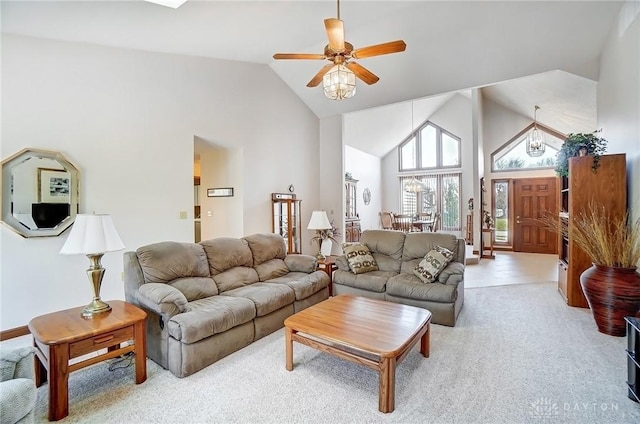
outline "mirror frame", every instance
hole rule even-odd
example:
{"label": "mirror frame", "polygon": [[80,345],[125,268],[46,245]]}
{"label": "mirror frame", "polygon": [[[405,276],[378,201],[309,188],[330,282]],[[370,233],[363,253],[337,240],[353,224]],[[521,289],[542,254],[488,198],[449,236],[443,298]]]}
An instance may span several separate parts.
{"label": "mirror frame", "polygon": [[[2,172],[1,221],[12,230],[24,237],[45,237],[58,236],[72,225],[78,212],[79,205],[78,201],[79,193],[79,170],[59,152],[36,149],[30,148],[26,148],[9,157],[1,162]],[[11,191],[12,169],[31,158],[50,159],[57,161],[70,176],[69,188],[70,202],[70,215],[54,228],[31,229],[27,227],[14,217],[11,211],[12,196]]]}

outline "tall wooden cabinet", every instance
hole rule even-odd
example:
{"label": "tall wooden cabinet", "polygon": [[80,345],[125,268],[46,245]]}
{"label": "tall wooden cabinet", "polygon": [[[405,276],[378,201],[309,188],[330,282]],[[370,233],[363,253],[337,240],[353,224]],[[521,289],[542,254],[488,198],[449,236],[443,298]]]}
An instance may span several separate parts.
{"label": "tall wooden cabinet", "polygon": [[284,238],[287,250],[287,253],[302,253],[302,247],[301,234],[303,230],[301,219],[301,200],[296,198],[295,194],[277,193],[272,193],[272,231],[280,235]]}
{"label": "tall wooden cabinet", "polygon": [[359,241],[361,232],[360,219],[357,210],[357,186],[358,180],[351,178],[345,177],[345,223],[344,242],[354,242]]}
{"label": "tall wooden cabinet", "polygon": [[[569,216],[577,216],[588,209],[589,203],[593,201],[602,206],[613,216],[622,215],[626,212],[626,159],[624,154],[602,155],[596,173],[592,172],[593,156],[575,157],[569,159],[569,176],[560,178],[560,194],[559,203],[561,212],[559,219],[569,222]],[[569,224],[568,235],[559,236],[559,253],[558,290],[569,306],[589,307],[582,290],[579,279],[581,273],[592,265],[589,258],[572,240],[572,228]]]}

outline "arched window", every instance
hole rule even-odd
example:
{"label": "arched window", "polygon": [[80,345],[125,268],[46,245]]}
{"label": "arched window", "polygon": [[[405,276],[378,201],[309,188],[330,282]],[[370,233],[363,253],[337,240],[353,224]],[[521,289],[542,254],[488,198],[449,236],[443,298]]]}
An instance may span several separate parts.
{"label": "arched window", "polygon": [[508,141],[491,155],[493,172],[500,171],[511,171],[525,169],[537,169],[554,168],[556,161],[556,156],[566,136],[548,127],[541,125],[538,121],[537,126],[538,130],[543,134],[543,139],[546,146],[544,154],[537,157],[531,157],[526,152],[526,142],[527,138],[534,128],[534,122],[525,128]]}
{"label": "arched window", "polygon": [[399,145],[399,171],[428,170],[446,168],[461,167],[460,142],[459,138],[436,125],[427,120]]}
{"label": "arched window", "polygon": [[[460,199],[462,174],[461,169],[461,139],[433,123],[426,121],[412,133],[398,146],[399,162],[399,180],[401,197],[400,213],[414,215],[421,212],[432,212],[439,213],[441,217],[438,229],[455,231],[461,229],[461,206]],[[425,190],[418,193],[404,191],[405,186],[414,177],[425,186]]]}

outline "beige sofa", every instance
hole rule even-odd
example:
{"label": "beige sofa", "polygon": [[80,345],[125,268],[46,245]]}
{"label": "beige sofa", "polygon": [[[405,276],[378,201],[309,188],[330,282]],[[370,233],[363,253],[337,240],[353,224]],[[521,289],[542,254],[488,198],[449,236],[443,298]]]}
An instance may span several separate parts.
{"label": "beige sofa", "polygon": [[248,345],[282,327],[285,318],[329,297],[329,277],[325,272],[316,270],[316,257],[305,255],[287,255],[283,238],[275,234],[255,234],[242,238],[218,238],[197,243],[161,242],[141,247],[135,251],[124,253],[125,287],[125,299],[147,311],[147,356],[179,377],[185,377]]}
{"label": "beige sofa", "polygon": [[[333,276],[333,295],[349,294],[374,298],[425,308],[432,312],[432,323],[455,326],[456,319],[463,305],[464,293],[465,244],[463,239],[444,233],[419,232],[406,234],[400,231],[386,230],[365,230],[359,241],[368,247],[380,270],[357,274],[352,273],[345,255],[341,256],[335,261],[338,267]],[[425,284],[412,272],[416,266],[435,245],[445,247],[454,253],[453,258],[438,276],[436,282]]]}

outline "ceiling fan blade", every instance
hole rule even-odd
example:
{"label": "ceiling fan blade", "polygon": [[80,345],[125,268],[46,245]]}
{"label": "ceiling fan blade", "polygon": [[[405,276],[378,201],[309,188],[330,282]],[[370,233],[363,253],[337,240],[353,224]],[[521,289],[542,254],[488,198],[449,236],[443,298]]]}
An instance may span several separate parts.
{"label": "ceiling fan blade", "polygon": [[277,53],[273,55],[273,59],[306,59],[313,60],[326,59],[326,56],[319,54],[315,54],[293,53]]}
{"label": "ceiling fan blade", "polygon": [[336,66],[332,63],[330,63],[321,68],[321,69],[309,82],[306,87],[314,87],[318,85],[322,80],[324,75],[334,66]]}
{"label": "ceiling fan blade", "polygon": [[344,52],[345,48],[344,26],[342,20],[334,18],[329,18],[324,20],[326,30],[329,43],[329,47],[332,51],[336,53]]}
{"label": "ceiling fan blade", "polygon": [[352,57],[359,59],[375,56],[393,53],[401,52],[406,49],[406,44],[402,39],[394,41],[376,45],[356,49],[351,53]]}
{"label": "ceiling fan blade", "polygon": [[377,76],[364,67],[359,64],[355,62],[348,62],[344,65],[349,69],[360,79],[364,82],[369,85],[375,84],[379,79]]}

